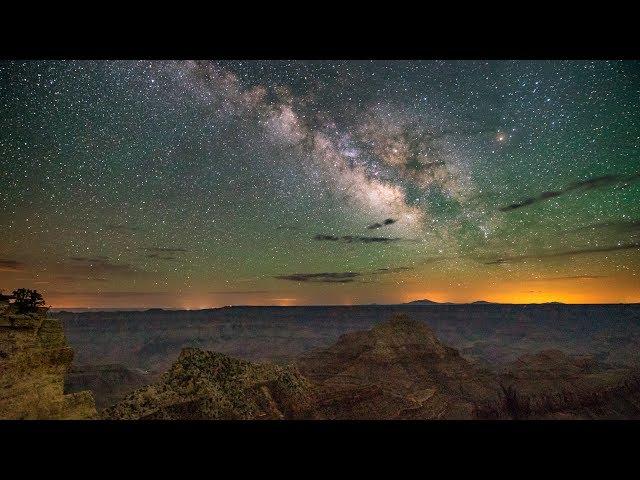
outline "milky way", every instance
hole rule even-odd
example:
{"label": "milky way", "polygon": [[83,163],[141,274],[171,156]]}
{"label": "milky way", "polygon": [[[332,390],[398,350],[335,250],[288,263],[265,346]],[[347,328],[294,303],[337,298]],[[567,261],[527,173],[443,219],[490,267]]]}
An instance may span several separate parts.
{"label": "milky way", "polygon": [[397,302],[426,297],[436,300],[619,302],[640,301],[640,181],[640,66],[639,62],[507,61],[38,61],[0,63],[0,288],[32,287],[40,290],[56,306],[202,307],[237,304]]}

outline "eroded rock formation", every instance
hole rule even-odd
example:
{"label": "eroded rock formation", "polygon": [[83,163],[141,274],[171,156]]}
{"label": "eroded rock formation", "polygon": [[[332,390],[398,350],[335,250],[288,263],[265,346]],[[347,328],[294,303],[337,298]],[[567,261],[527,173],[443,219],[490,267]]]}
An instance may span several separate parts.
{"label": "eroded rock formation", "polygon": [[46,310],[26,315],[13,314],[8,307],[0,315],[0,419],[84,419],[96,417],[96,411],[92,394],[87,391],[64,395],[64,377],[73,359],[73,351],[67,344],[60,320],[47,317]]}
{"label": "eroded rock formation", "polygon": [[179,358],[157,383],[134,391],[122,401],[103,412],[103,419],[244,419],[250,420],[271,419],[301,419],[313,417],[314,397],[311,384],[293,367],[282,367],[271,364],[257,364],[233,358],[223,354],[191,348],[185,348]]}

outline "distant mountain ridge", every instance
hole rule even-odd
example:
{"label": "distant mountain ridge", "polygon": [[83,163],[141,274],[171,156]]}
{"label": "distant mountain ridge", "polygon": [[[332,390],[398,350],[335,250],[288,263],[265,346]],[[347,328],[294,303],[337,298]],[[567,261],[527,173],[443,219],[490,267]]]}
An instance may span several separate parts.
{"label": "distant mountain ridge", "polygon": [[405,303],[407,305],[435,305],[448,304],[448,301],[447,303],[443,303],[429,300],[430,299],[422,299],[420,300],[416,300]]}

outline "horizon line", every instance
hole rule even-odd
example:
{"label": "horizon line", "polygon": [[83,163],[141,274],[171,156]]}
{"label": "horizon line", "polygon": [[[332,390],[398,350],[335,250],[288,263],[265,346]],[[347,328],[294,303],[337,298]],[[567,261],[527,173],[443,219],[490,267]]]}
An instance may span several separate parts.
{"label": "horizon line", "polygon": [[541,302],[503,302],[474,301],[470,302],[435,302],[422,304],[409,302],[399,303],[373,303],[351,304],[312,304],[290,305],[262,304],[235,304],[197,308],[150,306],[110,307],[106,306],[96,307],[70,307],[72,306],[60,307],[50,306],[49,311],[82,310],[91,310],[98,311],[102,310],[119,311],[135,311],[156,310],[179,311],[195,311],[214,310],[228,308],[298,308],[321,307],[345,307],[394,306],[422,306],[426,307],[433,306],[465,306],[473,305],[477,306],[488,305],[571,305],[579,306],[584,305],[639,305],[640,302],[561,302],[557,301]]}

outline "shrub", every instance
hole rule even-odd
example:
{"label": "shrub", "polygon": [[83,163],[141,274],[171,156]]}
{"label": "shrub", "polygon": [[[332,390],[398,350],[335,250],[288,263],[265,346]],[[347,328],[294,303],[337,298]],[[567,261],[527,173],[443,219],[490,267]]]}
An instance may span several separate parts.
{"label": "shrub", "polygon": [[45,302],[41,294],[35,290],[21,288],[14,291],[13,294],[15,298],[15,305],[19,313],[28,313],[37,311],[38,307],[44,306]]}

